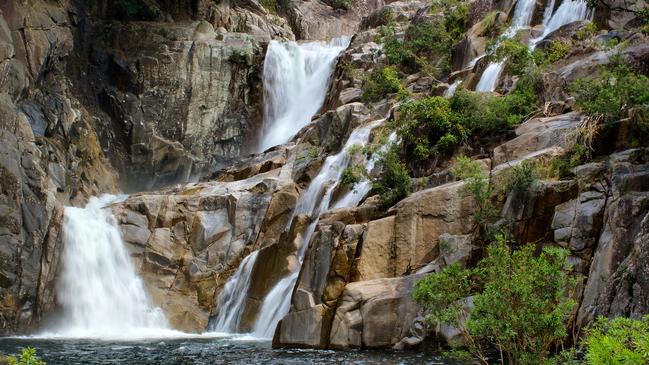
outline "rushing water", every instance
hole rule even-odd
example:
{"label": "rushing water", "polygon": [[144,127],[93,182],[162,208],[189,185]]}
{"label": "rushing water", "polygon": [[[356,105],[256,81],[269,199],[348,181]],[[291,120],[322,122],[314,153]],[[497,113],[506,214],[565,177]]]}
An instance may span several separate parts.
{"label": "rushing water", "polygon": [[[344,169],[348,166],[350,159],[349,149],[355,146],[364,146],[368,141],[372,129],[385,120],[379,120],[365,126],[355,129],[350,135],[345,145],[338,154],[327,157],[324,164],[319,173],[310,184],[306,192],[299,198],[294,215],[307,214],[313,219],[306,230],[302,244],[298,249],[298,259],[300,263],[297,269],[288,276],[279,281],[266,297],[255,321],[254,334],[263,338],[272,337],[278,322],[288,313],[290,307],[291,295],[299,274],[299,270],[311,238],[317,225],[320,215],[330,207],[332,196],[340,181]],[[349,200],[350,206],[355,206],[359,201]]]}
{"label": "rushing water", "polygon": [[210,329],[217,332],[232,333],[237,333],[242,313],[245,308],[245,301],[247,292],[250,285],[252,271],[256,262],[258,251],[254,252],[245,257],[235,273],[228,281],[224,287],[218,298],[218,307],[219,311],[216,317],[210,325]]}
{"label": "rushing water", "polygon": [[336,38],[329,43],[319,42],[305,43],[270,41],[265,59],[263,80],[264,88],[264,125],[261,143],[259,147],[260,151],[286,142],[302,128],[308,124],[321,107],[326,95],[329,83],[338,55],[349,45],[350,37]]}
{"label": "rushing water", "polygon": [[544,17],[544,30],[541,36],[531,41],[532,46],[534,46],[548,35],[563,26],[570,23],[587,19],[592,16],[592,12],[585,1],[581,0],[564,0],[554,13],[550,17],[549,16],[546,23],[545,17],[548,13],[547,8]]}
{"label": "rushing water", "polygon": [[62,340],[0,339],[0,353],[17,354],[23,347],[34,346],[47,365],[98,365],[117,364],[140,365],[177,365],[184,364],[201,365],[226,364],[231,365],[284,364],[288,365],[317,364],[371,364],[400,365],[451,364],[430,353],[420,352],[370,351],[351,350],[342,352],[327,350],[272,349],[269,342],[243,338],[242,339],[199,337],[129,342],[108,342],[88,340]]}
{"label": "rushing water", "polygon": [[[517,31],[522,28],[530,25],[535,8],[536,0],[518,0],[515,7],[511,26],[505,31],[501,37],[510,38],[516,35]],[[504,65],[504,61],[490,63],[484,71],[477,85],[475,90],[481,92],[491,92],[495,90],[499,78],[503,70]]]}
{"label": "rushing water", "polygon": [[160,308],[154,307],[148,297],[143,282],[138,276],[134,265],[122,239],[114,217],[104,207],[120,198],[104,194],[101,198],[92,197],[85,208],[66,207],[64,212],[63,235],[62,270],[57,287],[57,299],[62,308],[62,314],[51,328],[46,329],[44,336],[85,338],[138,338],[145,337],[165,331],[170,331],[166,320]]}

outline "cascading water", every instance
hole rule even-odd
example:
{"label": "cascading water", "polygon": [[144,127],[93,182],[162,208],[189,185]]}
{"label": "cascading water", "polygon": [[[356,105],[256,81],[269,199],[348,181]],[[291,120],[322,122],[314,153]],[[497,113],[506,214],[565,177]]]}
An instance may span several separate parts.
{"label": "cascading water", "polygon": [[210,324],[210,330],[223,333],[234,333],[238,330],[240,321],[245,305],[246,294],[250,285],[252,271],[256,262],[258,251],[255,251],[245,257],[235,273],[227,282],[218,298],[218,305],[219,311],[217,316]]}
{"label": "cascading water", "polygon": [[[320,214],[329,208],[332,196],[340,181],[343,171],[348,165],[350,161],[349,149],[353,146],[358,145],[363,146],[368,142],[371,130],[385,120],[379,120],[359,128],[352,132],[344,147],[338,154],[328,157],[319,173],[310,184],[308,189],[300,198],[295,210],[295,215],[308,214],[313,218],[304,235],[304,239],[298,250],[298,259],[300,264],[297,269],[288,276],[279,281],[271,291],[266,296],[256,320],[254,330],[254,335],[264,338],[272,337],[278,322],[287,314],[290,308],[291,293],[296,283],[306,250],[317,225]],[[348,206],[354,206],[361,200],[349,199]]]}
{"label": "cascading water", "polygon": [[81,338],[118,338],[159,337],[161,333],[170,331],[165,317],[160,308],[154,307],[149,299],[142,280],[138,276],[134,265],[122,239],[114,217],[107,211],[102,208],[116,201],[119,197],[105,195],[99,198],[92,197],[85,208],[66,207],[64,212],[63,229],[64,246],[62,256],[62,271],[58,284],[57,299],[62,307],[63,312],[60,325],[50,335],[55,336]]}
{"label": "cascading water", "polygon": [[270,41],[265,59],[263,80],[264,88],[264,123],[262,139],[259,147],[260,151],[286,142],[302,128],[308,124],[321,107],[326,95],[330,78],[335,66],[335,62],[338,56],[348,45],[350,41],[349,37],[335,38],[328,43],[320,42],[303,43]]}
{"label": "cascading water", "polygon": [[453,96],[456,91],[458,87],[462,82],[462,81],[463,80],[459,79],[454,82],[454,83],[450,85],[446,91],[444,92],[444,96],[445,98],[449,98]]}
{"label": "cascading water", "polygon": [[[511,38],[522,28],[530,25],[535,8],[536,0],[518,0],[514,12],[511,25],[502,35],[503,38]],[[504,61],[490,63],[484,71],[477,85],[475,90],[479,92],[491,92],[495,90],[499,78],[504,66]]]}
{"label": "cascading water", "polygon": [[531,41],[532,48],[535,46],[549,34],[563,26],[570,23],[587,19],[592,16],[592,12],[585,1],[581,0],[564,0],[554,13],[548,20],[546,24],[544,17],[544,23],[545,27],[541,36]]}

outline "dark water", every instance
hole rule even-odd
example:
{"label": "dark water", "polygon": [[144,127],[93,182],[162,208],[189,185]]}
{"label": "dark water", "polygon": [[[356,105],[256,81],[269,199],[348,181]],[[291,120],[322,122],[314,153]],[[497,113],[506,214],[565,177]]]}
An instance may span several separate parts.
{"label": "dark water", "polygon": [[452,363],[430,353],[385,351],[362,351],[358,350],[348,351],[286,349],[272,349],[268,341],[254,341],[208,338],[149,340],[133,342],[112,342],[88,340],[56,340],[0,338],[0,354],[17,354],[21,348],[29,346],[36,348],[39,355],[48,365],[61,364],[82,364],[86,365],[103,364],[236,364],[382,364],[390,365],[439,364],[448,365]]}

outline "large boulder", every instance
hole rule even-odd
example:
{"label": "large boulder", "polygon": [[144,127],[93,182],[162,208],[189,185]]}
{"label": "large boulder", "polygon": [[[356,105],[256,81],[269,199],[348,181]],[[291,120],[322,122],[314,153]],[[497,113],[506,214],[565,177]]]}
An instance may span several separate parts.
{"label": "large boulder", "polygon": [[409,330],[412,324],[417,318],[420,308],[411,298],[410,293],[416,281],[421,278],[421,275],[413,275],[404,277],[356,282],[347,285],[341,297],[333,319],[330,340],[330,346],[334,348],[366,348],[391,347],[409,334]]}

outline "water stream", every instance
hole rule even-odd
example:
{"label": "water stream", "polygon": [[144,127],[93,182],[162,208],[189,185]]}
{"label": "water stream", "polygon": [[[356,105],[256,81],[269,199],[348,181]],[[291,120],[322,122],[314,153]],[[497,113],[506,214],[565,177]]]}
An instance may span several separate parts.
{"label": "water stream", "polygon": [[[318,175],[314,178],[306,192],[300,197],[293,215],[308,214],[311,218],[311,222],[306,230],[302,244],[298,248],[298,259],[300,264],[297,269],[288,276],[279,281],[271,291],[266,296],[256,320],[254,328],[254,335],[264,338],[272,337],[278,322],[287,314],[290,308],[291,295],[299,274],[299,269],[302,263],[309,243],[318,223],[320,214],[329,209],[333,194],[338,186],[343,172],[348,165],[351,158],[348,150],[353,146],[365,146],[369,140],[371,130],[383,122],[385,120],[379,120],[365,126],[355,129],[350,135],[345,145],[338,154],[327,157]],[[361,200],[347,199],[345,203],[355,206]]]}
{"label": "water stream", "polygon": [[300,129],[307,125],[322,106],[327,92],[331,76],[338,56],[349,45],[350,37],[335,38],[328,43],[320,42],[312,42],[306,43],[270,41],[264,63],[263,83],[264,87],[264,123],[262,137],[258,150],[263,151],[271,147],[288,142]]}

